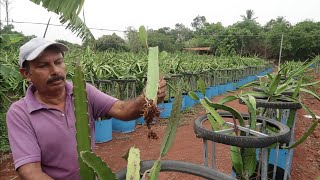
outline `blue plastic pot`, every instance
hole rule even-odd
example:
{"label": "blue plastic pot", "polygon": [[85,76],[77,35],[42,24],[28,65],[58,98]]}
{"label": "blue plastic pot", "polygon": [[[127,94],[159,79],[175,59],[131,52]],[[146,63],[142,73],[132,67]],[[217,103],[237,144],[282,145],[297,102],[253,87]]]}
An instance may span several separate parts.
{"label": "blue plastic pot", "polygon": [[114,118],[112,118],[112,131],[117,132],[126,133],[133,132],[135,129],[136,124],[136,120],[124,121]]}
{"label": "blue plastic pot", "polygon": [[226,91],[232,91],[233,90],[233,86],[232,83],[228,83],[225,85],[226,89],[225,87]]}
{"label": "blue plastic pot", "polygon": [[220,95],[224,93],[225,93],[226,90],[224,89],[226,89],[224,84],[220,84],[222,85],[218,85],[218,95]]}
{"label": "blue plastic pot", "polygon": [[211,92],[213,97],[218,95],[218,86],[213,86],[209,89],[211,89]]}
{"label": "blue plastic pot", "polygon": [[158,106],[160,109],[160,118],[169,118],[171,114],[172,109],[173,101],[165,101],[162,103],[158,104]]}
{"label": "blue plastic pot", "polygon": [[[203,99],[204,97],[204,95],[199,91],[194,92],[198,95],[199,99]],[[194,102],[196,103],[194,104],[199,104],[200,102],[200,100],[198,100]]]}
{"label": "blue plastic pot", "polygon": [[112,140],[112,119],[107,119],[103,120],[95,121],[95,142],[98,143],[102,143],[107,142],[111,140]]}
{"label": "blue plastic pot", "polygon": [[141,125],[145,124],[144,117],[143,116],[141,117],[137,119],[136,118],[136,123],[139,125]]}
{"label": "blue plastic pot", "polygon": [[205,96],[210,99],[212,96],[211,95],[210,88],[208,87],[205,88],[206,91]]}
{"label": "blue plastic pot", "polygon": [[[278,152],[278,158],[276,162],[275,163],[276,157],[276,149],[271,147],[269,156],[268,161],[269,167],[271,164],[273,168],[275,166],[277,167],[277,171],[276,176],[279,177],[275,179],[283,179],[285,170],[290,174],[291,166],[292,166],[293,152],[294,148],[289,151],[288,149],[279,149]],[[257,160],[259,160],[259,149],[257,149],[256,152]],[[289,162],[288,166],[286,165],[287,161]],[[270,169],[270,171],[273,171],[273,169]]]}
{"label": "blue plastic pot", "polygon": [[185,107],[194,107],[192,106],[196,103],[195,102],[189,95],[185,95],[187,96],[184,96],[185,103]]}
{"label": "blue plastic pot", "polygon": [[[279,149],[278,155],[278,159],[276,163],[277,166],[283,169],[285,169],[287,168],[288,172],[290,172],[292,164],[293,150],[294,149],[291,149],[290,153],[288,149]],[[272,148],[270,152],[269,161],[270,164],[274,164],[276,157],[276,149]],[[289,160],[289,164],[288,167],[286,167],[286,161]]]}

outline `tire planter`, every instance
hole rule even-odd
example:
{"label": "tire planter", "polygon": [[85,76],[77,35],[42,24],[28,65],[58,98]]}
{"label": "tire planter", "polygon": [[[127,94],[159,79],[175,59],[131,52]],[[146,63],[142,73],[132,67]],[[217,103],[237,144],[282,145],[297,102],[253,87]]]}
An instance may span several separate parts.
{"label": "tire planter", "polygon": [[107,142],[111,140],[112,140],[112,119],[107,119],[103,120],[95,121],[95,142],[98,143],[102,143]]}
{"label": "tire planter", "polygon": [[[161,167],[160,172],[168,171],[179,172],[196,176],[204,178],[210,180],[236,180],[236,179],[230,176],[218,171],[211,168],[191,163],[187,162],[171,160],[161,160]],[[148,160],[146,161],[141,161],[140,164],[140,173],[144,173],[146,170],[151,169],[155,161],[153,160]],[[125,168],[116,173],[116,178],[119,180],[125,180],[126,178],[126,173],[127,169]]]}
{"label": "tire planter", "polygon": [[[205,165],[208,165],[207,160],[208,155],[207,144],[207,140],[220,143],[238,147],[247,148],[263,148],[265,153],[267,147],[273,144],[278,143],[289,143],[290,139],[290,131],[289,127],[282,123],[262,116],[257,116],[257,122],[264,122],[268,125],[278,129],[278,133],[265,136],[234,136],[225,134],[217,133],[213,131],[205,129],[202,124],[208,119],[206,114],[197,119],[194,124],[194,130],[198,138],[203,138],[204,142],[204,149]],[[227,112],[218,112],[222,118],[233,118],[232,114]],[[266,165],[264,166],[266,169],[265,176],[268,176],[267,170],[268,166],[268,159],[265,159]],[[244,120],[248,120],[250,115],[242,114]],[[212,159],[213,157],[212,165],[214,166],[215,159],[215,155],[213,152]],[[237,176],[236,175],[233,171],[233,176]],[[211,151],[215,152],[214,150]]]}
{"label": "tire planter", "polygon": [[[279,122],[265,117],[259,116],[257,118],[257,122],[261,122],[265,121],[267,125],[274,127],[280,130],[277,134],[266,137],[265,136],[261,137],[253,136],[235,136],[217,133],[211,130],[204,129],[203,122],[207,120],[207,115],[205,114],[200,117],[195,121],[194,126],[194,131],[197,137],[201,138],[215,142],[221,143],[233,146],[248,148],[262,148],[267,147],[275,143],[288,143],[290,140],[290,129],[285,125]],[[233,117],[231,113],[220,112],[219,114],[224,118],[231,118]],[[249,115],[244,115],[243,113],[243,117],[246,121],[249,117]]]}
{"label": "tire planter", "polygon": [[[274,148],[269,149],[271,152],[268,161],[269,164],[272,164],[278,168],[284,169],[284,175],[281,177],[290,176],[290,174],[292,163],[293,153],[294,149],[283,149],[279,148],[278,150]],[[282,111],[281,122],[281,123],[286,124],[288,120],[289,114],[291,110],[297,110],[302,108],[301,104],[300,103],[292,102],[268,102],[264,100],[260,99],[258,100],[257,101],[257,107],[272,109],[273,111],[280,110]],[[294,141],[294,134],[295,120],[292,127],[291,126],[290,136],[290,140],[289,144],[293,143]],[[275,155],[278,154],[278,156]]]}
{"label": "tire planter", "polygon": [[[289,176],[292,164],[293,153],[294,149],[283,149],[279,148],[278,150],[275,148],[270,148],[270,154],[268,159],[268,163],[273,165],[277,167],[281,173],[281,169],[284,170],[284,175],[280,177],[282,177]],[[279,101],[277,102],[269,102],[264,99],[256,99],[256,104],[257,108],[265,108],[269,109],[273,111],[273,114],[275,114],[275,111],[279,110],[281,113],[281,118],[280,116],[281,123],[286,124],[287,124],[288,119],[290,111],[293,110],[301,109],[302,107],[300,103],[292,102]],[[293,126],[290,129],[290,141],[287,143],[289,144],[293,143],[294,139],[294,132],[295,122],[293,122]],[[278,169],[277,172],[277,176],[279,176],[278,173]],[[268,117],[271,118],[276,118],[274,117]],[[240,103],[242,103],[243,104],[244,103],[240,101]]]}
{"label": "tire planter", "polygon": [[133,132],[135,129],[136,124],[136,120],[124,121],[114,118],[112,118],[112,131],[116,132],[127,133]]}

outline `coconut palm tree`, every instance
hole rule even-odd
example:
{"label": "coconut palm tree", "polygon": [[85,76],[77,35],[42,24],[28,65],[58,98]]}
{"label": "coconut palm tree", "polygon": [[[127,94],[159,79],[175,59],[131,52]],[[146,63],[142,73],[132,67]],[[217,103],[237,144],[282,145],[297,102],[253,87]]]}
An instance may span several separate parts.
{"label": "coconut palm tree", "polygon": [[243,21],[247,21],[250,20],[252,21],[258,18],[256,17],[254,17],[254,10],[250,9],[248,9],[247,11],[246,9],[246,14],[245,15],[241,15],[241,16],[243,20]]}

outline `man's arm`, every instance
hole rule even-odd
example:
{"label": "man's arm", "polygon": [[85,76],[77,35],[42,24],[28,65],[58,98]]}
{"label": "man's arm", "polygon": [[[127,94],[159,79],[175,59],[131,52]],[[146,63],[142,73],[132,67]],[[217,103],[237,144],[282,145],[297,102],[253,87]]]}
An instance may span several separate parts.
{"label": "man's arm", "polygon": [[125,120],[132,120],[142,116],[143,111],[146,101],[144,97],[145,96],[139,96],[139,97],[133,100],[123,101],[120,100],[115,103],[109,111],[107,115],[118,119]]}
{"label": "man's arm", "polygon": [[[108,116],[110,116],[123,120],[132,120],[142,116],[144,107],[145,103],[146,105],[146,100],[144,95],[143,94],[133,100],[123,101],[117,101],[108,112]],[[157,97],[157,103],[161,103],[164,99],[166,95],[166,81],[162,78],[159,83],[159,85]]]}
{"label": "man's arm", "polygon": [[40,162],[36,162],[34,163],[30,163],[23,165],[17,169],[18,174],[21,179],[24,180],[53,180],[52,178],[47,175],[47,174],[42,171]]}

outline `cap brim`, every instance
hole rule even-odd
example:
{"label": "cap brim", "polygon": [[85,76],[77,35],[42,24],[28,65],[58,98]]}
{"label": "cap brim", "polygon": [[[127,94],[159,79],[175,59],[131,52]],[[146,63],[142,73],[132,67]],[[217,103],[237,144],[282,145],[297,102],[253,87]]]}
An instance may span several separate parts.
{"label": "cap brim", "polygon": [[60,50],[64,52],[64,51],[68,51],[69,48],[63,44],[59,43],[56,43],[51,42],[47,43],[41,46],[36,49],[26,57],[26,60],[29,61],[36,59],[46,48],[52,45],[53,45],[57,46]]}

